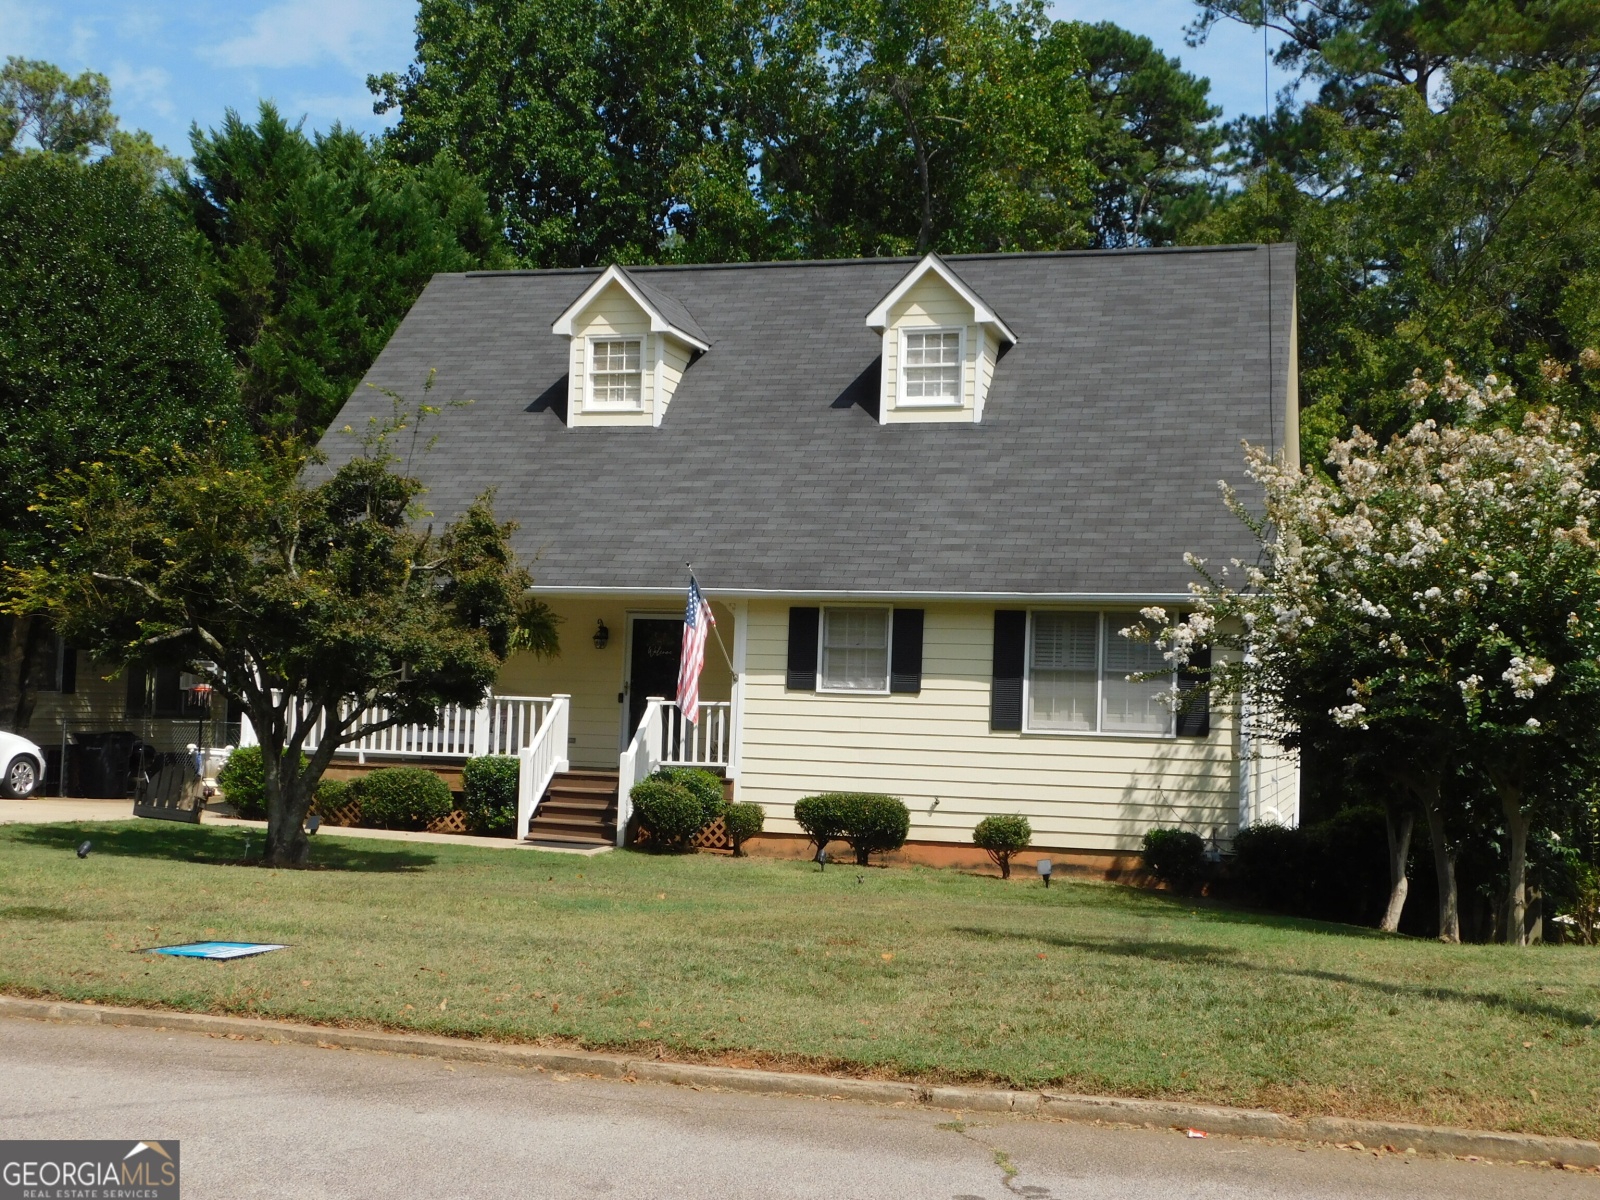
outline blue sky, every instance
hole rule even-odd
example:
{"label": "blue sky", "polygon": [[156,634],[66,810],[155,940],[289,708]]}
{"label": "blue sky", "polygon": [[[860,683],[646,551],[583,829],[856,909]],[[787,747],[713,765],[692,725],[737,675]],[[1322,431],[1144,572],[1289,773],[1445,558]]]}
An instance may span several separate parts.
{"label": "blue sky", "polygon": [[[114,104],[125,126],[145,129],[173,152],[187,153],[190,122],[213,128],[229,106],[250,114],[261,97],[273,98],[287,115],[307,118],[308,128],[325,128],[337,120],[370,132],[380,131],[386,119],[374,115],[364,81],[367,73],[403,69],[412,58],[415,0],[46,0],[0,0],[0,54],[48,59],[70,71],[99,70],[112,79]],[[1206,45],[1193,50],[1184,44],[1183,30],[1196,12],[1192,0],[1054,0],[1058,17],[1115,21],[1145,35],[1212,82],[1212,93],[1229,117],[1262,110],[1261,44],[1258,35],[1233,26],[1216,29]]]}

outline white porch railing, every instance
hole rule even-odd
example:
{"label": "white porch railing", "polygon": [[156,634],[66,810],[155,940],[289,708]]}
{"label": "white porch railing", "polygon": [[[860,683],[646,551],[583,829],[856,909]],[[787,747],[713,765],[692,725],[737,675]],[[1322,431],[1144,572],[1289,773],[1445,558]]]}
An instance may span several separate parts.
{"label": "white porch railing", "polygon": [[[553,697],[503,696],[490,694],[477,708],[467,709],[452,704],[441,709],[437,720],[429,724],[406,724],[387,727],[338,748],[338,755],[354,754],[363,763],[368,755],[387,758],[466,758],[493,755],[517,756],[528,747],[548,720]],[[379,706],[363,711],[361,723],[384,720],[388,712]],[[313,751],[323,731],[319,729],[306,741],[305,751]]]}
{"label": "white porch railing", "polygon": [[732,702],[701,703],[698,724],[686,722],[676,703],[659,697],[651,697],[632,740],[619,759],[618,801],[616,845],[624,846],[627,826],[632,814],[630,792],[633,786],[664,766],[692,766],[724,769],[728,766],[732,739]]}
{"label": "white porch railing", "polygon": [[632,815],[631,788],[649,776],[662,765],[661,753],[664,710],[670,707],[676,713],[676,705],[659,697],[649,697],[645,711],[630,743],[619,758],[619,766],[616,844],[619,848],[626,844],[627,827]]}
{"label": "white porch railing", "polygon": [[663,703],[660,760],[663,765],[726,768],[730,760],[732,720],[732,702],[700,702],[698,724],[689,723],[675,703]]}
{"label": "white porch railing", "polygon": [[539,804],[555,775],[568,769],[567,753],[570,706],[570,695],[558,694],[551,698],[545,717],[530,742],[519,750],[518,809],[516,838],[520,841],[528,836],[529,826]]}

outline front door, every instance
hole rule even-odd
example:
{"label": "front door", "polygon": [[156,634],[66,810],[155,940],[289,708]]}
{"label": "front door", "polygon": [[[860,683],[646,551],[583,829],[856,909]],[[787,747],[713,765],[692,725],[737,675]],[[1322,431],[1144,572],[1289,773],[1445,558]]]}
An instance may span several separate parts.
{"label": "front door", "polygon": [[680,659],[683,624],[682,620],[645,618],[633,618],[629,667],[627,739],[631,739],[641,720],[650,697],[657,696],[670,700],[675,700]]}

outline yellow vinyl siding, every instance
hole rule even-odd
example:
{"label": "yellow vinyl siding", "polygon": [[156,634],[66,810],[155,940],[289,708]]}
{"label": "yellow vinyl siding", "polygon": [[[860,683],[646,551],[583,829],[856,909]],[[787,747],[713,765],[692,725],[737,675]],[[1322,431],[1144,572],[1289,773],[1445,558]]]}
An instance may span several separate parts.
{"label": "yellow vinyl siding", "polygon": [[59,742],[62,717],[70,722],[90,722],[99,727],[123,718],[126,710],[126,678],[121,674],[108,679],[113,668],[97,663],[80,650],[77,659],[77,671],[74,692],[65,694],[53,691],[37,691],[30,722],[24,733],[36,742]]}
{"label": "yellow vinyl siding", "polygon": [[967,842],[977,821],[986,815],[1019,813],[1030,818],[1039,846],[1122,851],[1136,849],[1144,832],[1153,825],[1178,825],[1227,839],[1236,825],[1238,784],[1232,721],[1218,719],[1209,739],[990,732],[989,723],[993,607],[951,604],[926,606],[922,690],[919,695],[855,696],[785,691],[788,604],[762,601],[750,603],[740,798],[764,804],[773,832],[798,832],[791,815],[795,799],[831,789],[881,791],[900,796],[912,811],[912,839]]}
{"label": "yellow vinyl siding", "polygon": [[672,338],[662,336],[658,341],[661,353],[661,385],[657,394],[657,408],[654,422],[658,425],[663,418],[673,395],[689,363],[689,355],[685,347]]}
{"label": "yellow vinyl siding", "polygon": [[[629,613],[682,620],[683,596],[663,596],[658,602],[625,600],[611,597],[563,597],[550,602],[560,621],[561,654],[553,659],[538,659],[528,654],[516,654],[503,666],[494,691],[504,694],[547,696],[560,693],[571,694],[568,758],[573,767],[617,769],[624,708],[617,698],[624,687],[627,664],[627,620]],[[705,701],[727,701],[731,693],[731,673],[714,639],[708,646],[700,693]],[[718,602],[712,607],[725,640],[732,646],[733,613]],[[597,620],[603,620],[611,635],[606,649],[598,650],[592,645]]]}

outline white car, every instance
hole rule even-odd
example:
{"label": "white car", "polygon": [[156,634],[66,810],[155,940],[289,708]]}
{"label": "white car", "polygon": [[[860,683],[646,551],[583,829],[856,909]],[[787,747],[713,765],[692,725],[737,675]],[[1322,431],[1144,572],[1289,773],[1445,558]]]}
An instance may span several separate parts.
{"label": "white car", "polygon": [[43,780],[45,761],[43,753],[39,746],[16,734],[0,731],[0,784],[0,794],[7,798],[20,799],[32,795]]}

